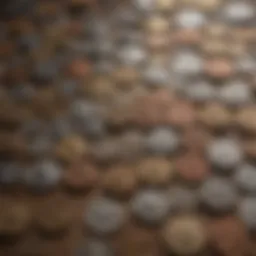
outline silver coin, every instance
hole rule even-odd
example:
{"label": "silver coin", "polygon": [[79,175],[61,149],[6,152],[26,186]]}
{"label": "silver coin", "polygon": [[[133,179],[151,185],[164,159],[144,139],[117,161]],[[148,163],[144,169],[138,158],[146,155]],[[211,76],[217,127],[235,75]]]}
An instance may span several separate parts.
{"label": "silver coin", "polygon": [[88,206],[85,211],[84,220],[85,224],[94,232],[98,234],[106,235],[114,232],[121,228],[125,221],[126,216],[124,207],[119,203],[113,200],[107,198],[99,197],[94,199],[88,204]]}
{"label": "silver coin", "polygon": [[178,148],[179,144],[179,139],[177,134],[171,129],[159,128],[157,128],[151,132],[146,139],[146,147],[148,151],[154,154],[160,155],[164,154],[162,155],[168,154],[173,152]]}
{"label": "silver coin", "polygon": [[249,193],[256,193],[256,169],[253,165],[247,164],[243,164],[245,165],[240,166],[237,171],[235,175],[235,180],[237,185],[243,190]]}
{"label": "silver coin", "polygon": [[133,66],[139,65],[145,61],[147,57],[147,54],[144,48],[138,45],[132,44],[128,45],[127,45],[118,50],[118,51],[117,55],[122,64]]}
{"label": "silver coin", "polygon": [[48,192],[48,190],[58,185],[62,175],[62,171],[60,167],[58,164],[52,161],[48,160],[44,160],[44,161],[38,163],[32,167],[26,170],[23,177],[25,184],[26,184],[33,189],[33,191],[41,193]]}
{"label": "silver coin", "polygon": [[12,163],[8,163],[2,162],[4,163],[0,163],[0,183],[4,185],[11,185],[16,183],[20,181],[20,178],[22,174],[23,171],[24,173],[24,170],[16,164]]}
{"label": "silver coin", "polygon": [[224,16],[227,22],[231,22],[230,23],[239,25],[249,21],[255,18],[255,9],[253,5],[247,2],[243,1],[231,1],[225,6],[223,10],[224,12]]}
{"label": "silver coin", "polygon": [[232,183],[227,180],[223,178],[216,177],[212,177],[205,181],[200,190],[200,195],[201,201],[212,209],[219,212],[230,210],[236,206],[237,200],[237,193],[235,188]]}
{"label": "silver coin", "polygon": [[175,24],[179,27],[184,28],[194,29],[202,27],[206,22],[206,19],[203,13],[199,12],[195,10],[182,10],[175,15],[174,20]]}
{"label": "silver coin", "polygon": [[236,80],[225,85],[220,89],[219,93],[219,97],[222,102],[232,106],[240,106],[251,102],[253,95],[249,85],[242,81]]}
{"label": "silver coin", "polygon": [[156,6],[156,0],[133,0],[133,3],[136,8],[141,11],[149,12],[154,10]]}
{"label": "silver coin", "polygon": [[77,256],[113,256],[114,254],[112,248],[106,243],[105,242],[98,239],[95,239],[91,238],[87,240],[86,240],[85,244],[80,248],[78,250],[75,254]]}
{"label": "silver coin", "polygon": [[164,220],[167,215],[169,211],[169,204],[167,195],[165,192],[156,190],[151,190],[147,190],[139,191],[134,197],[131,201],[131,205],[132,213],[139,219],[148,223],[158,223]]}
{"label": "silver coin", "polygon": [[239,216],[247,227],[247,228],[255,231],[256,229],[256,198],[254,197],[247,197],[242,200],[239,206],[238,214]]}
{"label": "silver coin", "polygon": [[239,165],[241,162],[243,158],[243,153],[238,143],[234,140],[226,138],[221,138],[223,139],[219,139],[215,140],[209,144],[207,151],[209,160],[211,161],[213,165],[222,169],[230,169],[235,167]]}
{"label": "silver coin", "polygon": [[201,57],[195,53],[188,51],[183,51],[178,53],[171,59],[170,68],[174,75],[185,76],[193,76],[197,75],[201,73],[203,69],[203,61]]}
{"label": "silver coin", "polygon": [[192,100],[196,102],[205,102],[214,100],[216,96],[216,89],[212,85],[205,81],[200,81],[193,84],[188,84],[185,88],[185,94]]}
{"label": "silver coin", "polygon": [[169,74],[166,68],[162,66],[158,65],[150,65],[145,69],[143,73],[143,77],[146,83],[150,85],[167,85],[169,81]]}
{"label": "silver coin", "polygon": [[198,205],[198,195],[197,190],[191,189],[185,187],[179,186],[174,186],[176,187],[171,188],[168,195],[171,209],[172,211],[172,209],[179,212],[186,212],[195,210]]}
{"label": "silver coin", "polygon": [[236,64],[236,68],[237,72],[241,72],[246,74],[253,75],[255,73],[256,69],[256,62],[255,57],[254,59],[251,55],[249,56],[243,56],[238,59]]}

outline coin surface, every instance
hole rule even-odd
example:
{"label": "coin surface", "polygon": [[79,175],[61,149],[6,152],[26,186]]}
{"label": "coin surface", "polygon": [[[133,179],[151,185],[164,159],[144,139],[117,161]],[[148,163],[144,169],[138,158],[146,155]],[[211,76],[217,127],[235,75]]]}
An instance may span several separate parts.
{"label": "coin surface", "polygon": [[110,256],[219,255],[226,256],[255,256],[255,225],[256,172],[255,168],[256,146],[256,101],[255,7],[252,0],[108,0],[27,1],[3,0],[0,10],[0,167],[0,255],[37,256],[67,255]]}

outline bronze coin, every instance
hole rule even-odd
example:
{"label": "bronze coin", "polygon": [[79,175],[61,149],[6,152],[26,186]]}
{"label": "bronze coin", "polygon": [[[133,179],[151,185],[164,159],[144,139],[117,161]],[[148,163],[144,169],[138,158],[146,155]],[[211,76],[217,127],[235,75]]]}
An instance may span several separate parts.
{"label": "bronze coin", "polygon": [[230,48],[224,43],[220,40],[216,40],[214,41],[210,39],[206,41],[203,41],[202,48],[206,55],[207,54],[209,56],[224,56],[230,53]]}
{"label": "bronze coin", "polygon": [[162,16],[154,16],[152,17],[151,17],[146,20],[144,25],[146,30],[149,32],[167,32],[169,28],[169,23],[167,19]]}
{"label": "bronze coin", "polygon": [[137,186],[137,180],[133,169],[125,166],[115,166],[108,170],[107,170],[105,175],[103,175],[102,182],[102,186],[105,191],[117,196],[124,197],[126,197],[132,195]]}
{"label": "bronze coin", "polygon": [[255,138],[251,138],[249,139],[244,141],[243,144],[243,149],[248,158],[254,159],[256,156],[256,142]]}
{"label": "bronze coin", "polygon": [[226,256],[233,255],[246,255],[249,241],[249,238],[245,227],[241,221],[237,217],[233,216],[227,216],[222,218],[214,219],[210,220],[209,227],[210,240],[210,244],[221,253]]}
{"label": "bronze coin", "polygon": [[224,24],[220,23],[213,23],[208,25],[205,29],[205,34],[208,38],[212,38],[216,39],[216,38],[220,39],[224,39],[226,36],[230,35],[228,27]]}
{"label": "bronze coin", "polygon": [[134,68],[130,67],[127,67],[123,66],[116,70],[115,71],[115,72],[111,74],[111,76],[113,79],[113,83],[115,84],[115,88],[116,88],[122,91],[123,90],[130,90],[134,88],[139,81],[140,75],[138,71]]}
{"label": "bronze coin", "polygon": [[138,164],[137,171],[138,178],[141,183],[144,184],[156,186],[164,186],[170,183],[170,182],[174,176],[174,171],[173,164],[168,160],[164,158],[158,157],[151,157],[153,158],[148,158],[144,159]]}
{"label": "bronze coin", "polygon": [[86,144],[82,137],[81,137],[77,135],[72,135],[62,139],[56,146],[55,151],[56,156],[61,160],[68,163],[71,163],[81,159],[81,158],[85,156],[88,151],[88,149]]}
{"label": "bronze coin", "polygon": [[[71,255],[78,239],[84,236],[85,246],[77,254],[91,256],[164,256],[168,255],[217,256],[256,256],[254,233],[256,225],[255,216],[256,99],[256,56],[255,51],[256,33],[253,0],[110,0],[71,0],[63,1],[3,0],[0,16],[0,127],[0,255],[36,256]],[[2,236],[20,235],[22,242],[2,247]],[[3,19],[7,12],[12,15],[8,21]]]}
{"label": "bronze coin", "polygon": [[156,9],[163,12],[167,12],[173,10],[174,6],[175,8],[176,2],[175,0],[157,0],[156,3]]}
{"label": "bronze coin", "polygon": [[199,154],[197,154],[193,152],[189,152],[185,154],[180,156],[175,165],[178,175],[183,179],[189,182],[201,182],[209,175],[210,169],[209,165],[205,159]]}
{"label": "bronze coin", "polygon": [[222,105],[217,103],[211,103],[206,106],[203,109],[199,110],[198,117],[199,121],[203,124],[212,129],[221,129],[226,128],[232,124],[233,118],[231,112],[226,108]]}
{"label": "bronze coin", "polygon": [[238,112],[235,118],[235,121],[239,127],[243,130],[254,134],[256,130],[256,121],[254,117],[255,117],[256,109],[253,105],[252,107],[247,107],[240,110]]}
{"label": "bronze coin", "polygon": [[47,199],[43,202],[41,202],[38,211],[35,212],[35,225],[36,227],[40,232],[52,234],[67,231],[71,226],[72,221],[74,217],[74,213],[70,202],[66,200],[64,200],[60,198],[56,198],[52,197],[52,198]]}
{"label": "bronze coin", "polygon": [[[163,236],[168,248],[173,252],[179,255],[192,255],[198,253],[203,250],[206,245],[207,239],[207,234],[203,224],[197,217],[191,216],[179,216],[169,220],[164,227],[163,232]],[[183,245],[186,244],[186,246]]]}
{"label": "bronze coin", "polygon": [[69,188],[73,190],[78,191],[86,189],[91,189],[97,186],[99,178],[99,174],[95,166],[92,164],[85,161],[80,161],[82,162],[75,163],[68,168],[65,173],[63,179],[64,184]]}
{"label": "bronze coin", "polygon": [[2,58],[6,58],[10,56],[13,52],[15,49],[15,44],[7,40],[2,40],[0,44],[0,57]]}
{"label": "bronze coin", "polygon": [[1,201],[0,222],[0,234],[9,236],[18,235],[24,232],[28,227],[30,223],[31,219],[30,209],[29,209],[27,204],[24,202],[12,199],[13,198],[2,198]]}
{"label": "bronze coin", "polygon": [[108,77],[102,76],[98,76],[100,77],[95,77],[92,82],[92,86],[88,86],[87,82],[81,89],[84,94],[89,96],[91,99],[102,102],[107,101],[113,100],[116,95],[116,93],[115,89],[113,85],[113,81]]}
{"label": "bronze coin", "polygon": [[146,42],[150,49],[155,50],[163,50],[169,47],[171,41],[167,33],[147,33],[146,36]]}
{"label": "bronze coin", "polygon": [[204,11],[209,12],[216,11],[216,10],[220,5],[221,7],[222,1],[223,0],[213,0],[205,1],[201,0],[197,0],[195,1],[198,7]]}
{"label": "bronze coin", "polygon": [[154,230],[145,228],[137,225],[133,223],[128,223],[130,224],[126,226],[128,227],[122,231],[118,236],[116,244],[117,244],[117,252],[119,255],[128,256],[132,255],[135,256],[140,256],[141,254],[149,256],[158,256],[160,252],[159,247]]}

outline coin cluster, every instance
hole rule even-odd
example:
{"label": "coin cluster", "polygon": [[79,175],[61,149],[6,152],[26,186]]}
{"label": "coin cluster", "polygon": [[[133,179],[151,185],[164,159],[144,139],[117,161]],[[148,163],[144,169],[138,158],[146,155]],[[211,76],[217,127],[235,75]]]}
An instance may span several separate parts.
{"label": "coin cluster", "polygon": [[26,9],[26,3],[15,8],[10,3],[2,12],[5,19],[0,22],[0,104],[0,239],[15,242],[0,247],[0,255],[39,255],[134,256],[201,255],[246,256],[255,254],[256,208],[256,68],[256,6],[251,0],[143,0],[117,1],[39,1]]}

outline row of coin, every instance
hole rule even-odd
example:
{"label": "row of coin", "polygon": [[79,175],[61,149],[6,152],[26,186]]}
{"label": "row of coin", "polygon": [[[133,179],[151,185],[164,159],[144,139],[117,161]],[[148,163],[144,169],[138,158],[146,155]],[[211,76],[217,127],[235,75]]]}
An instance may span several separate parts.
{"label": "row of coin", "polygon": [[[145,254],[154,255],[169,255],[170,252],[176,255],[192,255],[196,252],[205,255],[216,255],[217,253],[221,253],[221,255],[232,255],[236,253],[239,255],[244,255],[253,253],[254,249],[250,245],[246,231],[239,219],[232,215],[215,219],[208,222],[202,219],[199,220],[195,215],[182,215],[171,218],[167,223],[166,227],[160,232],[158,232],[160,244],[161,244],[162,248],[154,242],[155,238],[151,230],[131,225],[131,227],[125,229],[126,236],[123,235],[124,238],[129,238],[126,242],[122,241],[122,233],[118,233],[121,238],[119,240],[123,247],[119,247],[112,243],[107,239],[91,236],[80,243],[80,246],[75,255],[89,255],[87,256],[100,255],[110,256],[113,255],[126,255],[124,256]],[[191,241],[187,247],[184,247],[184,241]],[[210,247],[213,251],[208,250]]]}
{"label": "row of coin", "polygon": [[[231,249],[233,252],[233,246],[237,249],[235,242],[244,246],[238,250],[247,250],[245,242],[249,240],[247,231],[243,223],[232,214],[224,217],[207,218],[192,211],[188,212],[188,206],[191,210],[194,202],[191,193],[181,188],[176,188],[174,193],[176,197],[168,203],[167,195],[161,190],[148,190],[140,191],[131,201],[131,210],[133,215],[137,219],[130,219],[127,209],[127,205],[115,200],[104,197],[95,197],[91,199],[86,207],[83,220],[87,228],[89,228],[92,237],[98,237],[97,241],[104,240],[104,235],[119,235],[128,223],[133,223],[138,229],[154,225],[161,226],[161,230],[158,234],[161,242],[165,248],[180,255],[184,255],[184,253],[192,254],[205,249],[208,245],[212,245],[216,247],[220,250],[226,250],[225,238],[218,232],[223,231],[229,238],[229,242],[233,245]],[[74,212],[70,204],[66,203],[61,203],[57,200],[51,200],[42,203],[35,215],[25,202],[19,202],[8,199],[2,202],[2,210],[0,216],[0,232],[2,236],[15,237],[23,233],[29,228],[35,227],[41,234],[56,238],[60,235],[66,234],[71,228],[71,224],[74,220]],[[253,198],[247,198],[241,201],[240,210],[240,214],[248,229],[255,229],[255,222],[253,218],[255,211],[252,206],[253,202]],[[91,254],[90,250],[96,250],[96,248],[87,248],[88,243],[85,243],[86,248],[80,248],[84,254],[87,249]],[[184,241],[185,237],[189,241],[189,245],[184,247]],[[232,230],[237,232],[233,237]],[[219,245],[221,239],[224,243]],[[226,226],[229,230],[224,230]],[[147,249],[142,247],[142,251]],[[57,208],[62,211],[56,211]]]}
{"label": "row of coin", "polygon": [[[135,0],[130,10],[125,6],[119,16],[115,11],[113,16],[106,20],[97,17],[85,25],[83,8],[73,8],[62,11],[60,16],[55,6],[48,3],[41,6],[36,22],[40,27],[30,29],[29,21],[21,30],[26,34],[20,37],[7,31],[2,47],[8,65],[4,66],[1,76],[6,89],[1,96],[7,100],[3,121],[18,117],[19,125],[14,127],[27,139],[25,148],[36,158],[35,164],[26,162],[23,167],[19,164],[4,162],[0,174],[2,184],[24,183],[34,192],[42,194],[59,188],[58,183],[74,191],[94,191],[100,188],[103,193],[90,199],[84,206],[80,229],[87,228],[92,236],[98,237],[98,243],[89,245],[81,255],[112,255],[111,246],[101,244],[115,233],[123,232],[130,216],[135,226],[152,229],[155,234],[154,239],[168,251],[178,254],[193,254],[202,251],[208,244],[207,218],[212,214],[219,216],[211,220],[210,233],[215,235],[208,241],[225,255],[244,255],[247,248],[243,243],[251,230],[255,231],[256,202],[255,197],[255,147],[252,139],[255,133],[254,114],[255,58],[251,44],[255,39],[250,29],[255,21],[255,7],[248,1],[228,1],[223,4],[219,1],[186,0],[186,4],[175,7],[179,2],[171,0]],[[2,206],[0,225],[1,234],[22,234],[30,225],[45,233],[56,233],[68,230],[73,226],[74,208],[67,204],[54,201],[48,204],[38,200],[39,211],[36,215],[28,206],[7,200]],[[126,255],[151,255],[155,252],[146,251],[150,244],[146,242],[132,251],[127,250]],[[139,232],[125,238],[127,243],[141,239]],[[9,134],[2,148],[15,147]],[[222,21],[234,25],[234,30],[228,32]],[[93,72],[106,76],[94,82]],[[21,113],[23,109],[33,112],[27,119]],[[203,11],[207,9],[214,10],[208,18]],[[106,96],[109,109],[101,101]],[[214,38],[218,44],[206,44]],[[247,26],[245,32],[235,28]],[[9,44],[13,37],[17,39],[16,43]],[[18,24],[8,24],[12,30]],[[243,133],[248,131],[252,134],[251,138]],[[118,135],[120,126],[125,132]],[[51,24],[54,29],[43,29]],[[190,77],[196,78],[192,86]],[[167,14],[172,9],[178,13]],[[25,57],[20,53],[25,49]],[[198,76],[203,76],[201,84]],[[215,9],[221,6],[223,11]],[[15,58],[8,58],[15,53]],[[113,38],[114,34],[121,35]]]}
{"label": "row of coin", "polygon": [[[218,127],[236,126],[240,129],[253,134],[255,129],[252,118],[255,112],[254,99],[254,88],[249,86],[238,80],[226,84],[222,88],[218,89],[203,81],[187,86],[184,97],[189,97],[186,99],[178,98],[173,92],[166,89],[158,90],[152,93],[147,93],[141,89],[135,89],[131,92],[121,96],[106,107],[106,103],[104,104],[93,103],[89,100],[77,100],[72,103],[66,115],[61,115],[51,122],[47,122],[36,120],[26,115],[26,109],[19,108],[13,104],[6,106],[5,110],[15,111],[13,114],[8,115],[3,111],[0,120],[7,125],[19,125],[21,131],[25,136],[38,127],[40,122],[49,130],[49,136],[52,133],[71,133],[82,129],[88,136],[95,134],[104,134],[108,125],[115,122],[115,119],[125,122],[131,122],[135,124],[137,120],[143,123],[143,118],[160,119],[154,125],[177,125],[177,113],[179,113],[180,122],[184,122],[185,127],[188,123],[192,124],[196,121],[200,121],[208,126],[207,124]],[[105,97],[109,93],[105,87],[105,92],[98,88],[99,91],[92,91],[93,97]],[[208,121],[208,113],[212,113],[213,119]],[[105,85],[104,81],[100,81],[98,87]],[[164,109],[164,112],[159,112],[159,108]],[[195,102],[189,102],[189,99]],[[242,109],[238,109],[241,105]],[[38,132],[42,131],[42,127]],[[23,122],[22,117],[25,117]],[[112,97],[118,95],[114,94]],[[31,106],[37,106],[32,104]]]}
{"label": "row of coin", "polygon": [[[209,160],[212,162],[213,166],[208,163],[200,153],[191,151],[182,154],[175,159],[170,159],[159,156],[152,157],[147,157],[130,165],[117,163],[108,167],[104,167],[98,170],[94,164],[85,161],[81,161],[64,170],[56,163],[52,161],[41,161],[31,167],[23,167],[14,164],[2,163],[0,177],[1,184],[9,187],[18,184],[24,184],[31,188],[31,191],[40,194],[45,194],[52,190],[59,188],[58,184],[63,184],[73,190],[84,190],[102,186],[106,191],[118,196],[125,196],[133,194],[138,184],[142,185],[157,187],[165,187],[178,181],[185,186],[192,187],[204,186],[211,174],[220,176],[221,179],[229,179],[230,183],[233,183],[234,189],[239,188],[240,194],[254,195],[256,191],[256,170],[253,162],[243,161],[243,155],[235,141],[226,139],[222,139],[211,143],[208,150]],[[215,200],[220,200],[217,196]]]}
{"label": "row of coin", "polygon": [[[189,7],[196,8],[202,11],[217,11],[217,9],[222,7],[223,9],[222,14],[218,13],[219,17],[221,14],[225,17],[225,21],[231,24],[241,25],[247,23],[247,25],[254,20],[255,16],[254,15],[254,8],[253,4],[249,1],[231,1],[223,2],[225,1],[214,0],[206,2],[201,0],[186,0],[182,1],[168,0],[161,0],[157,1],[147,0],[135,0],[131,3],[140,11],[150,13],[162,11],[167,12],[172,10],[176,7],[182,7],[180,8]],[[189,16],[195,20],[196,20],[196,15]],[[187,16],[183,14],[184,18]],[[188,18],[185,20],[189,20]]]}
{"label": "row of coin", "polygon": [[14,238],[24,233],[25,236],[26,231],[32,228],[37,229],[40,233],[44,234],[55,233],[59,235],[61,231],[62,232],[70,228],[70,223],[74,222],[74,210],[69,203],[62,200],[54,200],[53,198],[48,200],[41,200],[38,205],[32,203],[32,201],[27,199],[23,200],[19,198],[1,196],[1,202],[0,225],[0,233],[2,237]]}

